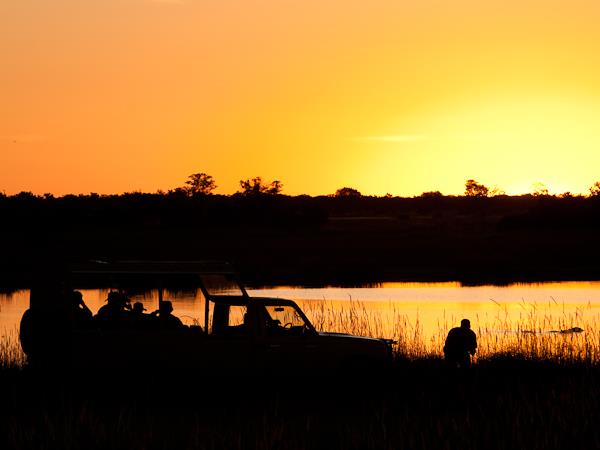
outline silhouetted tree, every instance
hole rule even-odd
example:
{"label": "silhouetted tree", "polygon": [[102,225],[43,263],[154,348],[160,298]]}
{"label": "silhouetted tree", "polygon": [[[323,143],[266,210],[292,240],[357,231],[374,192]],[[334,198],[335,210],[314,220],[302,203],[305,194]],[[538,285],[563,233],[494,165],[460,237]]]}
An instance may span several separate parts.
{"label": "silhouetted tree", "polygon": [[196,173],[190,175],[185,183],[186,185],[184,188],[187,194],[192,196],[199,195],[209,195],[217,186],[212,176],[205,173]]}
{"label": "silhouetted tree", "polygon": [[278,180],[274,180],[270,185],[270,186],[267,193],[274,195],[280,194],[283,188],[283,186],[282,182]]}
{"label": "silhouetted tree", "polygon": [[32,192],[28,191],[22,191],[20,192],[13,197],[20,200],[31,199],[35,199],[36,197]]}
{"label": "silhouetted tree", "polygon": [[532,185],[533,190],[532,195],[537,196],[547,196],[549,195],[549,191],[545,184],[541,182],[537,182]]}
{"label": "silhouetted tree", "polygon": [[339,189],[335,192],[334,197],[361,197],[362,195],[359,191],[353,188],[348,187],[344,187]]}
{"label": "silhouetted tree", "polygon": [[597,181],[589,188],[590,196],[595,197],[600,196],[600,182]]}
{"label": "silhouetted tree", "polygon": [[488,197],[489,189],[484,185],[479,183],[472,179],[468,179],[465,184],[465,196],[472,197]]}
{"label": "silhouetted tree", "polygon": [[183,187],[179,187],[168,191],[167,194],[174,197],[185,197],[189,195],[187,189]]}
{"label": "silhouetted tree", "polygon": [[506,192],[500,188],[496,186],[495,186],[490,189],[489,188],[488,196],[493,197],[498,196],[502,196],[506,195]]}
{"label": "silhouetted tree", "polygon": [[264,183],[261,177],[253,177],[255,178],[244,180],[240,180],[241,194],[246,196],[259,195],[276,195],[280,194],[283,188],[283,184],[279,180],[275,180],[269,184],[264,184]]}

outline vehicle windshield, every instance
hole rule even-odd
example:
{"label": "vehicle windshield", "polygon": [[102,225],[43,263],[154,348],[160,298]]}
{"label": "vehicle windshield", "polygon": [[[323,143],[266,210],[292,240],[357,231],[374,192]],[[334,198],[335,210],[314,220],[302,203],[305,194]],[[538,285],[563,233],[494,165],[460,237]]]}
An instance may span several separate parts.
{"label": "vehicle windshield", "polygon": [[296,308],[290,305],[270,305],[265,307],[270,319],[271,326],[274,327],[288,329],[303,329],[307,328],[307,324]]}
{"label": "vehicle windshield", "polygon": [[216,274],[204,275],[205,274],[199,276],[207,292],[211,295],[241,296],[244,294],[238,282],[232,275],[226,274]]}

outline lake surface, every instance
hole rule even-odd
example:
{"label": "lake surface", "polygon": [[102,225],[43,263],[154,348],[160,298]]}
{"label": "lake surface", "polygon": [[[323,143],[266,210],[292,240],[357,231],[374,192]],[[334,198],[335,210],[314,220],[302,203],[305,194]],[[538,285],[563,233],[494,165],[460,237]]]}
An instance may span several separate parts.
{"label": "lake surface", "polygon": [[[589,332],[600,328],[600,282],[565,282],[471,287],[452,282],[438,283],[404,283],[384,283],[374,287],[350,288],[340,287],[306,288],[281,286],[249,290],[250,296],[265,296],[291,299],[297,301],[315,326],[319,329],[398,339],[402,335],[420,339],[429,345],[437,345],[451,327],[457,326],[462,318],[469,318],[475,331],[481,334],[512,333],[528,330],[544,332],[578,326]],[[10,335],[14,336],[23,313],[28,307],[30,291],[22,290],[7,294],[0,294],[0,332],[3,338]],[[197,323],[204,324],[204,300],[199,289],[180,292],[166,292],[164,298],[173,301],[175,312],[187,324]],[[82,290],[86,304],[94,313],[105,303],[109,289]],[[158,307],[158,292],[150,292],[131,296],[132,301],[141,301],[150,313]]]}

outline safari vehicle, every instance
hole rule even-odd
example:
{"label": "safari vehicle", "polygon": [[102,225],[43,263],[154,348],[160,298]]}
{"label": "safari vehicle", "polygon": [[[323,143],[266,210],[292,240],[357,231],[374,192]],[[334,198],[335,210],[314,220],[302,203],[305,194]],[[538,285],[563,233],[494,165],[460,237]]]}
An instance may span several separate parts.
{"label": "safari vehicle", "polygon": [[[21,343],[32,364],[47,365],[61,364],[69,367],[114,368],[194,368],[213,372],[247,370],[258,373],[265,371],[273,372],[335,369],[342,367],[371,367],[384,365],[389,361],[391,341],[338,333],[318,332],[295,301],[277,298],[250,297],[228,264],[204,262],[147,262],[126,261],[113,263],[96,262],[72,268],[61,284],[42,282],[32,288],[29,309],[21,321]],[[108,286],[122,290],[143,289],[157,289],[159,308],[166,289],[175,286],[198,286],[203,296],[203,311],[198,311],[199,321],[194,325],[167,330],[155,327],[139,328],[124,326],[106,328],[98,325],[92,320],[89,326],[79,327],[73,322],[66,294],[74,288]]]}

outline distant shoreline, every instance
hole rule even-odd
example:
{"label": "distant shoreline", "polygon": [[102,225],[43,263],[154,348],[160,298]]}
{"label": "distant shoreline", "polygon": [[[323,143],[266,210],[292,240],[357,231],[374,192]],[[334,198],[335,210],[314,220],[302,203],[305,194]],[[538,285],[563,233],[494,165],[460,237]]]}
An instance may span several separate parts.
{"label": "distant shoreline", "polygon": [[7,197],[0,201],[0,289],[28,287],[34,274],[72,261],[101,260],[217,260],[230,262],[246,285],[351,286],[399,281],[443,282],[454,281],[470,285],[600,280],[600,197],[499,197],[483,198],[428,196],[407,199],[362,197],[355,198],[266,196],[248,197],[131,195],[115,197],[67,197],[59,199]]}
{"label": "distant shoreline", "polygon": [[[529,277],[523,276],[512,278],[487,276],[458,279],[438,273],[437,276],[423,274],[387,273],[385,277],[362,277],[359,273],[331,274],[330,278],[322,274],[302,278],[297,275],[287,275],[279,273],[268,275],[263,272],[260,276],[256,274],[249,275],[243,271],[240,274],[243,283],[250,289],[270,288],[276,286],[286,286],[302,288],[351,287],[374,287],[386,283],[457,283],[463,286],[508,286],[518,284],[554,283],[571,282],[600,282],[600,276],[596,273],[580,274],[579,276],[560,274],[552,274],[546,277],[534,276]],[[33,277],[31,273],[23,272],[8,273],[4,272],[0,277],[0,292],[9,292],[31,288]],[[98,285],[96,281],[77,285],[81,288],[105,288],[107,285]]]}

